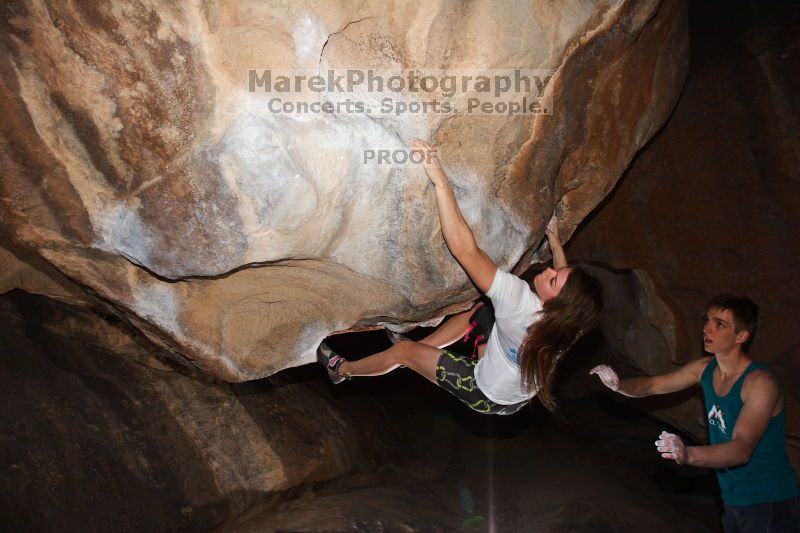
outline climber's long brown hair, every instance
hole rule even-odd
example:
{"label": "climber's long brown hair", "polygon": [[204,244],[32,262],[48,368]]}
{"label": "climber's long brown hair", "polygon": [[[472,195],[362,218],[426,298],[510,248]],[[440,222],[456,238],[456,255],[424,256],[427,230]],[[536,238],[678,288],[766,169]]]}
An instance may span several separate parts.
{"label": "climber's long brown hair", "polygon": [[572,271],[558,295],[543,303],[542,317],[528,328],[525,340],[520,348],[520,366],[523,382],[529,391],[535,391],[542,404],[549,410],[554,410],[556,406],[553,390],[553,379],[559,357],[568,351],[579,338],[599,324],[603,306],[602,299],[602,288],[597,280],[580,268],[572,267]]}

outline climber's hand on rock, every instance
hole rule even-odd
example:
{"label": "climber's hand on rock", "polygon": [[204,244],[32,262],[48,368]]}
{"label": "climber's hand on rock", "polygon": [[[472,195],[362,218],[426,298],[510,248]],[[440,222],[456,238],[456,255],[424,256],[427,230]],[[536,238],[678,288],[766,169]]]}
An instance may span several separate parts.
{"label": "climber's hand on rock", "polygon": [[663,458],[668,459],[675,460],[677,464],[684,464],[686,461],[687,452],[686,447],[681,438],[674,434],[663,431],[659,436],[659,440],[655,442],[658,452],[660,452]]}
{"label": "climber's hand on rock", "polygon": [[545,231],[549,241],[552,243],[553,241],[560,242],[558,219],[554,212],[547,226]]}
{"label": "climber's hand on rock", "polygon": [[417,138],[413,138],[410,143],[412,152],[417,152],[421,155],[414,158],[415,161],[421,160],[421,164],[425,170],[428,177],[434,185],[439,185],[446,181],[446,177],[442,169],[438,156],[437,147]]}
{"label": "climber's hand on rock", "polygon": [[614,370],[610,367],[606,365],[600,365],[591,369],[589,373],[591,375],[597,375],[605,386],[613,391],[619,391],[620,385],[620,379]]}

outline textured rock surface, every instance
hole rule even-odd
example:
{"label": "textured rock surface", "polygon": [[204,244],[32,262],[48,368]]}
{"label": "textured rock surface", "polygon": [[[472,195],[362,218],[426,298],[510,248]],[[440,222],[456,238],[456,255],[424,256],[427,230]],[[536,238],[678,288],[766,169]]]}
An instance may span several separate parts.
{"label": "textured rock surface", "polygon": [[[192,378],[159,361],[122,323],[17,291],[0,297],[0,441],[0,462],[5,468],[0,483],[0,529],[7,531],[209,531],[214,525],[232,519],[256,505],[268,505],[315,490],[322,482],[329,488],[370,484],[393,468],[403,471],[402,477],[418,483],[440,474],[437,469],[446,467],[452,423],[420,408],[416,398],[382,398],[373,391],[370,401],[346,391],[334,398],[318,367],[240,385]],[[427,448],[418,440],[423,434]]]}
{"label": "textured rock surface", "polygon": [[680,101],[667,125],[639,156],[609,200],[576,235],[568,250],[573,256],[598,259],[618,268],[642,268],[649,272],[675,304],[680,327],[690,339],[682,358],[700,356],[702,319],[706,301],[720,292],[746,293],[760,305],[760,325],[750,353],[757,359],[775,364],[789,399],[789,441],[796,465],[800,465],[800,349],[798,343],[800,307],[800,284],[797,265],[800,254],[797,226],[800,215],[800,151],[797,132],[800,115],[796,89],[800,84],[800,52],[797,37],[800,32],[800,5],[789,1],[766,4],[758,2],[744,3],[742,9],[731,12],[725,2],[693,3],[692,70]]}
{"label": "textured rock surface", "polygon": [[[0,211],[6,247],[32,268],[44,273],[71,295],[78,285],[95,304],[120,315],[160,346],[225,380],[247,380],[313,360],[313,349],[328,333],[384,323],[409,324],[434,319],[476,295],[474,290],[443,244],[430,188],[419,168],[363,166],[364,148],[399,148],[413,135],[437,139],[460,202],[481,243],[501,266],[522,268],[547,254],[539,248],[545,223],[556,208],[567,236],[613,186],[635,153],[661,125],[675,103],[687,70],[686,3],[674,1],[491,3],[461,3],[307,2],[275,6],[252,1],[218,4],[157,2],[69,3],[37,0],[5,3],[0,14],[0,105],[4,119],[0,129]],[[553,114],[531,117],[416,115],[391,117],[344,114],[313,118],[271,114],[247,86],[248,69],[369,68],[392,70],[427,68],[456,73],[473,68],[554,69],[545,92],[553,103]]]}

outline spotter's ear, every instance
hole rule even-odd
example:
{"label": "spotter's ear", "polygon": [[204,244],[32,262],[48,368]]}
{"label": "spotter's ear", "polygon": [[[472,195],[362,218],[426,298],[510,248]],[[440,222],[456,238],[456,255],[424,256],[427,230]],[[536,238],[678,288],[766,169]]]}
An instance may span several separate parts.
{"label": "spotter's ear", "polygon": [[736,341],[739,344],[744,344],[750,337],[750,332],[747,330],[743,330],[738,333],[737,332]]}

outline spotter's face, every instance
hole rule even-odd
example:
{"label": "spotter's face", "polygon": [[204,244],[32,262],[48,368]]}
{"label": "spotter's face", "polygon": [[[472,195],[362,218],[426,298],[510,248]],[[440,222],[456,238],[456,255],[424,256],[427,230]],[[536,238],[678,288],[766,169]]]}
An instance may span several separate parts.
{"label": "spotter's face", "polygon": [[745,342],[750,334],[746,331],[736,332],[734,323],[733,314],[730,310],[716,309],[709,309],[706,315],[703,330],[703,339],[704,349],[708,352],[714,354],[726,354],[731,352],[739,345]]}

